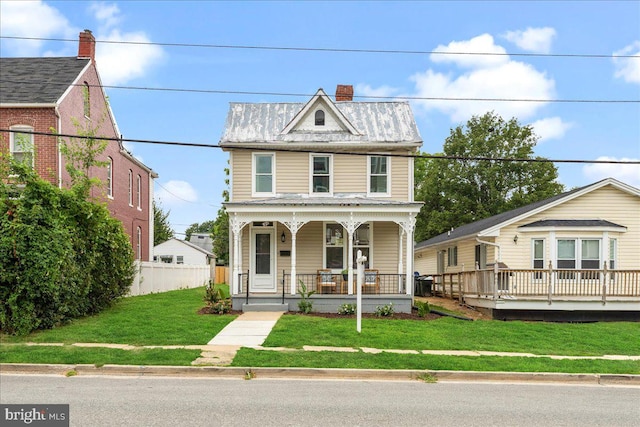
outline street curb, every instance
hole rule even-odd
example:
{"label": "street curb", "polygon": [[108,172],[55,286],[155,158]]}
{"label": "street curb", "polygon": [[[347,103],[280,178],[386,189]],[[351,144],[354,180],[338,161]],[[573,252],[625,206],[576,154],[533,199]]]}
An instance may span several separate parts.
{"label": "street curb", "polygon": [[422,381],[429,382],[433,378],[440,381],[499,382],[561,383],[578,384],[640,386],[640,375],[610,374],[527,373],[513,372],[445,371],[423,370],[344,369],[338,368],[268,368],[238,367],[196,366],[153,366],[105,365],[97,367],[89,364],[8,364],[0,364],[0,374],[60,375],[65,376],[134,376],[212,378],[259,379],[313,379],[395,381]]}

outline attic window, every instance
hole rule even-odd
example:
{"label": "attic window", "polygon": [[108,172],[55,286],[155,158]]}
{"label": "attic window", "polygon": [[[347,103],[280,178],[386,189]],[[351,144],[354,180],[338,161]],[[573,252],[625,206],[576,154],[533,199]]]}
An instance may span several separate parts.
{"label": "attic window", "polygon": [[324,126],[325,124],[325,114],[323,110],[317,110],[315,113],[315,125],[318,126]]}

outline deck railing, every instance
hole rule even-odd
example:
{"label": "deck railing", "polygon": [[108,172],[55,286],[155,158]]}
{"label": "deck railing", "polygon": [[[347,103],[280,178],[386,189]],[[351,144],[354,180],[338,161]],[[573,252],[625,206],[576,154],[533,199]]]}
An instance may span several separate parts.
{"label": "deck railing", "polygon": [[536,297],[597,297],[605,299],[609,297],[640,297],[640,270],[614,270],[532,269],[501,269],[496,271],[492,269],[433,275],[434,282],[433,287],[435,292],[452,298],[456,296],[460,298],[464,295],[474,295],[496,299],[500,297],[523,297],[527,296]]}

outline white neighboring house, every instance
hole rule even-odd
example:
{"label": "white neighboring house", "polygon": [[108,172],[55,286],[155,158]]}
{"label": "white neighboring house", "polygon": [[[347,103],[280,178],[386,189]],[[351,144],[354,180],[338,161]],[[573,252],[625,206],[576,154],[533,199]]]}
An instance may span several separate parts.
{"label": "white neighboring house", "polygon": [[213,259],[215,264],[215,255],[211,252],[204,249],[188,241],[173,238],[154,247],[154,262],[159,262],[173,264],[202,265],[210,265]]}

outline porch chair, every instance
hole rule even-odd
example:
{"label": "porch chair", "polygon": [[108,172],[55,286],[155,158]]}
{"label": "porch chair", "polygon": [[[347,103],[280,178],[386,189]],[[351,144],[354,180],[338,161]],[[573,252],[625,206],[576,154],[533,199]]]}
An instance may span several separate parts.
{"label": "porch chair", "polygon": [[369,293],[380,294],[380,278],[379,273],[377,269],[365,269],[364,274],[363,293]]}
{"label": "porch chair", "polygon": [[336,292],[337,286],[337,282],[334,274],[328,269],[317,270],[317,289],[318,293],[322,294],[327,288],[328,293],[332,293]]}

